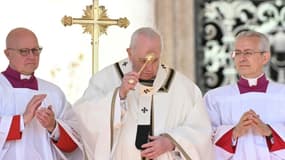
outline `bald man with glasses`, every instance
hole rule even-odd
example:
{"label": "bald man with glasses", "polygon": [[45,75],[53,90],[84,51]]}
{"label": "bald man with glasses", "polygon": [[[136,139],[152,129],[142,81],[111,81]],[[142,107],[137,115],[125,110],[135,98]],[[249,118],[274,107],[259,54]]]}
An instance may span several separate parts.
{"label": "bald man with glasses", "polygon": [[35,77],[34,72],[38,68],[41,50],[43,49],[39,46],[37,37],[31,30],[24,28],[17,28],[10,31],[6,39],[6,48],[4,52],[9,61],[9,65],[6,70],[0,74],[0,159],[15,160],[54,160],[63,159],[78,160],[83,159],[83,153],[82,148],[78,134],[72,126],[77,125],[77,121],[74,117],[70,106],[66,99],[64,94],[58,86],[44,80]]}
{"label": "bald man with glasses", "polygon": [[246,31],[240,33],[236,38],[232,55],[236,69],[239,75],[239,79],[237,83],[221,87],[211,90],[205,94],[204,99],[211,120],[213,132],[213,142],[215,147],[216,159],[221,160],[278,160],[285,159],[285,97],[285,85],[269,81],[264,72],[264,66],[270,61],[270,44],[268,39],[264,34],[253,31]]}

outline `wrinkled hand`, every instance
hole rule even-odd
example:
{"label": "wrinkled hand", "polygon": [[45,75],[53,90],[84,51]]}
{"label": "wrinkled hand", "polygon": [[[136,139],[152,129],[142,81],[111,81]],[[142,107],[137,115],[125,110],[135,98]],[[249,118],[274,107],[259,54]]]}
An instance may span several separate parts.
{"label": "wrinkled hand", "polygon": [[233,138],[235,139],[246,134],[251,127],[253,122],[252,118],[255,113],[253,110],[249,110],[249,111],[244,113],[240,119],[239,123],[236,125],[233,131]]}
{"label": "wrinkled hand", "polygon": [[56,125],[56,122],[54,113],[52,109],[52,106],[50,105],[46,108],[42,108],[38,109],[38,111],[36,113],[36,117],[37,119],[44,128],[45,128],[50,132],[52,132],[54,129]]}
{"label": "wrinkled hand", "polygon": [[272,132],[269,126],[268,126],[260,119],[259,115],[254,112],[253,110],[249,110],[249,111],[244,113],[239,122],[236,126],[233,131],[233,138],[235,138],[235,139],[241,136],[242,136],[247,133],[250,128],[252,128],[254,132],[260,135],[264,136],[268,136],[272,134]]}
{"label": "wrinkled hand", "polygon": [[46,96],[46,94],[40,94],[38,95],[34,95],[26,107],[26,111],[25,109],[23,116],[24,121],[24,125],[28,124],[34,117],[37,109],[38,109],[42,102]]}
{"label": "wrinkled hand", "polygon": [[154,159],[161,155],[162,154],[169,151],[173,150],[175,146],[174,145],[168,137],[162,136],[149,136],[149,138],[151,141],[147,143],[142,145],[143,151],[141,151],[141,156],[150,159]]}
{"label": "wrinkled hand", "polygon": [[256,133],[263,136],[270,136],[272,133],[272,131],[270,127],[261,120],[257,114],[255,114],[255,116],[254,114],[252,118],[253,124],[252,122],[252,127],[255,133]]}
{"label": "wrinkled hand", "polygon": [[[138,81],[139,76],[138,73],[134,72],[130,72],[126,74],[125,74],[122,81],[119,91],[119,95],[121,99],[125,99],[127,95],[130,90],[134,90],[135,87]],[[130,79],[133,82],[131,83],[130,84]]]}

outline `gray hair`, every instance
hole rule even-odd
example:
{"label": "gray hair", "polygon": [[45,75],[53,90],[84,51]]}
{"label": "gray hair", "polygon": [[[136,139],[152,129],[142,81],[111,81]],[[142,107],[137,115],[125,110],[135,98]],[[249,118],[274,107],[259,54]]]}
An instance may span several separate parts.
{"label": "gray hair", "polygon": [[132,49],[132,50],[136,48],[137,42],[137,38],[141,35],[143,35],[151,39],[153,39],[158,38],[160,41],[161,46],[161,50],[162,50],[163,42],[162,44],[162,39],[160,33],[152,28],[148,27],[142,27],[144,28],[140,28],[135,31],[132,35],[129,48]]}
{"label": "gray hair", "polygon": [[259,39],[260,51],[270,51],[270,43],[268,37],[264,34],[256,31],[250,30],[248,31],[244,31],[239,33],[236,37],[236,39],[238,39],[242,37],[255,37]]}

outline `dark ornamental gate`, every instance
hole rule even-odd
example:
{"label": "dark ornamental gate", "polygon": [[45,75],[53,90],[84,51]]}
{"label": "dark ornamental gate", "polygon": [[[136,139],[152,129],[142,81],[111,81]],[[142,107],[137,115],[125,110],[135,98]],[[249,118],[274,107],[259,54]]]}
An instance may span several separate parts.
{"label": "dark ornamental gate", "polygon": [[271,60],[265,69],[265,71],[271,80],[285,83],[285,1],[281,0],[195,0],[196,20],[195,19],[196,29],[196,80],[203,92],[224,85],[235,82],[238,77],[231,57],[232,45],[236,34],[242,31],[252,29],[264,33],[269,37],[271,44]]}

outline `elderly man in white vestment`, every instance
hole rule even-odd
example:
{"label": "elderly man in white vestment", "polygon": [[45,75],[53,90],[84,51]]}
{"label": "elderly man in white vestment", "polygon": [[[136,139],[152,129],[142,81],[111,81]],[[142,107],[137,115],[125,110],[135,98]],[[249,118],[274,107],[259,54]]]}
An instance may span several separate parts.
{"label": "elderly man in white vestment", "polygon": [[9,61],[9,66],[0,75],[0,160],[79,160],[83,159],[84,152],[83,152],[79,137],[77,133],[72,127],[78,124],[69,104],[66,100],[63,92],[56,85],[41,79],[34,77],[34,71],[38,68],[40,55],[42,49],[39,45],[36,35],[30,30],[25,28],[15,28],[8,33],[6,40],[6,45],[5,54]]}
{"label": "elderly man in white vestment", "polygon": [[213,130],[213,142],[215,146],[216,159],[221,160],[285,160],[285,154],[285,85],[268,81],[264,72],[264,67],[270,59],[270,44],[268,39],[264,34],[253,31],[243,31],[236,38],[232,55],[235,65],[240,77],[239,81],[235,84],[225,86],[209,91],[205,96],[206,105],[211,119]]}
{"label": "elderly man in white vestment", "polygon": [[76,112],[82,121],[82,136],[89,159],[104,160],[110,159],[115,160],[140,160],[144,159],[167,160],[179,159],[184,160],[212,160],[211,131],[210,122],[205,108],[203,104],[203,99],[199,88],[190,80],[180,73],[160,63],[162,43],[160,36],[154,29],[145,27],[136,30],[132,36],[130,46],[127,50],[128,54],[128,59],[123,60],[112,65],[95,74],[90,81],[90,83],[83,96],[75,105]]}

